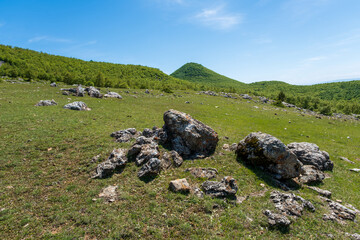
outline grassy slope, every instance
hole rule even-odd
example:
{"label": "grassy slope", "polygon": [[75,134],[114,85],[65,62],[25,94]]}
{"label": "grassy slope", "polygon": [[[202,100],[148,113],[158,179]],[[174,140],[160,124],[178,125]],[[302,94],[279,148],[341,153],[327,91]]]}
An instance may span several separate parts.
{"label": "grassy slope", "polygon": [[[277,110],[267,105],[259,105],[259,109],[253,108],[255,104],[240,100],[181,93],[182,99],[169,95],[160,98],[155,91],[154,96],[141,93],[136,99],[125,93],[122,100],[71,97],[71,101],[84,100],[93,110],[89,112],[80,112],[61,109],[69,100],[59,93],[59,89],[36,83],[22,85],[18,84],[0,83],[0,210],[0,239],[41,238],[45,239],[104,238],[160,239],[165,238],[194,239],[267,238],[290,239],[310,239],[323,238],[323,234],[330,233],[340,240],[345,232],[354,233],[360,227],[358,223],[341,224],[322,221],[322,215],[325,211],[324,204],[314,193],[302,188],[298,194],[312,201],[317,209],[315,213],[305,212],[304,216],[294,222],[289,234],[267,229],[266,219],[261,212],[265,209],[275,209],[269,200],[270,190],[274,189],[259,172],[255,172],[236,161],[234,153],[224,152],[224,156],[219,155],[223,144],[237,142],[253,131],[262,131],[276,136],[286,144],[295,141],[308,141],[318,144],[322,150],[328,151],[335,164],[334,170],[321,187],[333,191],[333,197],[360,208],[359,193],[360,175],[347,170],[351,167],[360,167],[360,162],[355,159],[360,157],[360,132],[359,123],[331,120],[299,115],[290,111]],[[163,126],[162,113],[171,108],[186,112],[215,129],[219,133],[220,141],[213,159],[186,161],[180,168],[163,172],[150,183],[141,182],[136,175],[138,168],[130,162],[122,172],[104,180],[89,180],[89,173],[98,164],[89,162],[93,156],[101,153],[104,159],[113,148],[129,147],[131,143],[117,144],[108,136],[113,131],[131,127],[141,130],[146,127]],[[201,184],[204,180],[195,179],[183,170],[193,166],[214,167],[219,171],[218,180],[227,174],[237,179],[239,190],[237,196],[244,196],[261,190],[260,183],[264,183],[269,190],[264,197],[251,197],[240,205],[209,198],[202,199],[169,192],[168,183],[173,179],[187,177],[191,184]],[[105,204],[99,199],[93,202],[102,188],[113,184],[118,185],[120,200],[111,204]],[[60,105],[52,107],[33,107],[41,99],[55,99]],[[356,162],[355,166],[338,159],[342,155]],[[215,204],[221,206],[213,210]],[[224,136],[230,137],[225,141]]]}
{"label": "grassy slope", "polygon": [[207,85],[211,85],[222,88],[224,87],[228,88],[229,87],[233,87],[237,88],[242,87],[246,84],[235,80],[219,74],[205,67],[200,64],[194,63],[187,63],[178,69],[170,75],[176,78],[187,80],[191,82]]}

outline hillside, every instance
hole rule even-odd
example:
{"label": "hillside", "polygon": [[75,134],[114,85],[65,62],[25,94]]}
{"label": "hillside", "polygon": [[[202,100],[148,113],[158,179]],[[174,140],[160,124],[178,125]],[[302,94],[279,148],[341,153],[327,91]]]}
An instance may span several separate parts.
{"label": "hillside", "polygon": [[15,47],[0,45],[0,61],[4,62],[0,68],[0,76],[19,77],[26,79],[36,79],[63,82],[69,84],[73,84],[94,85],[100,87],[137,88],[161,89],[165,87],[177,89],[193,89],[197,86],[194,84],[169,76],[158,69],[137,65],[130,65],[116,64],[103,62],[85,61],[77,59],[53,55]]}
{"label": "hillside", "polygon": [[[331,199],[340,201],[344,205],[350,204],[360,210],[359,194],[360,174],[348,170],[352,168],[360,168],[360,134],[359,121],[347,121],[324,117],[320,119],[310,115],[301,115],[293,109],[279,109],[269,104],[263,104],[254,100],[235,99],[198,94],[194,91],[175,91],[175,95],[153,90],[147,95],[144,90],[133,90],[129,92],[118,89],[108,89],[120,93],[124,99],[103,99],[62,95],[59,89],[71,87],[60,83],[58,87],[50,87],[49,83],[25,82],[12,83],[2,82],[0,88],[0,113],[0,239],[197,239],[329,239],[348,239],[344,233],[357,234],[360,228],[357,214],[356,221],[346,220],[342,222],[323,220],[324,214],[329,214],[329,204],[305,186],[286,192],[295,194],[311,202],[315,207],[315,211],[304,210],[301,217],[291,217],[292,223],[287,231],[270,227],[263,212],[267,209],[278,212],[270,197],[271,191],[285,192],[273,183],[269,176],[237,159],[234,152],[224,150],[223,145],[237,143],[250,133],[259,131],[273,135],[286,144],[293,142],[309,142],[317,144],[322,151],[327,151],[334,164],[334,171],[326,171],[326,178],[317,187],[331,191]],[[140,130],[164,125],[163,116],[168,109],[174,109],[187,113],[218,132],[219,140],[214,154],[207,158],[184,161],[180,167],[169,169],[146,181],[137,177],[139,169],[134,162],[130,161],[110,177],[102,179],[90,179],[98,164],[108,158],[113,149],[129,149],[135,141],[118,143],[109,135],[115,131],[130,128]],[[212,198],[206,195],[202,198],[189,194],[174,193],[169,190],[169,181],[185,177],[191,186],[200,186],[208,179],[195,177],[185,169],[194,167],[215,168],[218,173],[211,181],[220,181],[225,176],[233,176],[238,187],[235,199]],[[89,111],[74,111],[61,108],[72,101],[83,101],[93,110]],[[111,203],[98,195],[108,186],[116,186],[117,198]],[[38,107],[34,106],[40,99],[54,99],[58,106]],[[354,162],[354,165],[339,158],[345,157]],[[168,151],[160,145],[161,152]],[[133,91],[138,91],[135,98]]]}
{"label": "hillside", "polygon": [[169,75],[174,77],[196,83],[202,84],[207,86],[211,86],[219,88],[242,88],[245,84],[235,80],[219,74],[205,67],[200,64],[194,63],[187,63],[181,67],[171,74]]}

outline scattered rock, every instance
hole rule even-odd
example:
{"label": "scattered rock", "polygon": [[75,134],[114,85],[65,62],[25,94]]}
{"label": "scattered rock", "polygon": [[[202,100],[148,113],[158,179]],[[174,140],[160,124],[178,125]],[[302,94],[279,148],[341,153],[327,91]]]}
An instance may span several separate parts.
{"label": "scattered rock", "polygon": [[184,171],[186,172],[190,172],[194,177],[199,178],[204,178],[211,179],[215,177],[216,177],[217,173],[218,173],[217,169],[213,168],[188,168]]}
{"label": "scattered rock", "polygon": [[352,169],[348,169],[351,171],[356,172],[360,172],[360,169],[358,168],[354,168]]}
{"label": "scattered rock", "polygon": [[234,144],[231,144],[229,149],[231,150],[229,151],[236,151],[238,144],[236,143],[232,143]]}
{"label": "scattered rock", "polygon": [[162,161],[161,168],[165,170],[165,169],[169,169],[171,167],[179,167],[182,165],[183,161],[182,157],[175,151],[173,149],[170,153],[166,152],[163,155],[161,161]]}
{"label": "scattered rock", "polygon": [[[135,162],[137,166],[140,166],[147,162],[151,159],[156,158],[158,159],[160,156],[160,154],[158,146],[159,145],[152,141],[150,141],[150,143],[140,145],[140,151],[136,155]],[[134,149],[134,147],[136,148],[137,146],[133,146],[132,148]],[[135,145],[137,145],[136,142]]]}
{"label": "scattered rock", "polygon": [[185,104],[190,104],[190,102],[188,101],[186,101]]}
{"label": "scattered rock", "polygon": [[205,157],[211,155],[215,150],[218,140],[218,134],[212,129],[208,126],[197,120],[192,118],[190,115],[174,110],[170,110],[164,113],[164,124],[163,128],[167,135],[168,142],[174,150],[178,152],[181,156],[185,157],[194,158]]}
{"label": "scattered rock", "polygon": [[182,179],[177,179],[170,182],[169,186],[170,190],[177,193],[177,192],[188,193],[190,192],[190,186],[186,179],[184,178]]}
{"label": "scattered rock", "polygon": [[352,234],[348,233],[345,233],[345,236],[350,237],[350,239],[355,240],[360,240],[360,234],[356,233]]}
{"label": "scattered rock", "polygon": [[301,169],[301,174],[299,177],[299,181],[304,184],[312,184],[321,183],[324,178],[325,180],[325,176],[324,173],[316,168],[315,166],[311,165],[303,165]]}
{"label": "scattered rock", "polygon": [[248,94],[241,94],[241,95],[243,99],[252,100],[252,96],[251,98]]}
{"label": "scattered rock", "polygon": [[118,198],[116,191],[116,188],[117,190],[118,186],[109,186],[105,188],[104,188],[99,195],[99,197],[104,199],[107,202],[113,202],[117,200]]}
{"label": "scattered rock", "polygon": [[226,151],[230,151],[230,147],[229,144],[224,144],[222,148],[222,149]]}
{"label": "scattered rock", "polygon": [[278,139],[268,134],[259,132],[253,132],[244,139],[239,142],[236,152],[238,158],[242,160],[255,166],[263,168],[270,173],[275,174],[274,177],[278,179],[288,179],[296,177],[300,175],[301,168],[301,164],[293,153]]}
{"label": "scattered rock", "polygon": [[57,87],[57,84],[54,82],[53,82],[49,85],[52,87]]}
{"label": "scattered rock", "polygon": [[57,104],[53,99],[51,100],[41,100],[34,106],[50,106],[57,105]]}
{"label": "scattered rock", "polygon": [[264,213],[264,215],[268,217],[268,222],[271,227],[284,227],[286,228],[290,226],[291,222],[287,217],[281,214],[273,213],[269,210],[265,210]]}
{"label": "scattered rock", "polygon": [[63,91],[62,94],[63,95],[69,96],[70,94],[70,92],[68,91]]}
{"label": "scattered rock", "polygon": [[126,151],[125,149],[114,149],[107,160],[101,163],[97,166],[96,173],[92,178],[105,178],[112,175],[116,169],[117,169],[124,166],[127,162]]}
{"label": "scattered rock", "polygon": [[330,209],[330,213],[328,214],[324,214],[323,216],[323,220],[340,221],[347,220],[354,221],[356,216],[356,211],[355,211],[340,204],[327,198],[321,198],[325,201],[328,202],[328,205]]}
{"label": "scattered rock", "polygon": [[140,178],[150,176],[155,176],[160,173],[161,167],[161,161],[157,158],[151,158],[149,161],[142,166],[138,173],[138,177]]}
{"label": "scattered rock", "polygon": [[145,91],[146,94],[150,94],[150,92],[147,88]]}
{"label": "scattered rock", "polygon": [[119,94],[115,92],[106,92],[108,93],[103,96],[106,98],[115,98],[122,99],[122,96]]}
{"label": "scattered rock", "polygon": [[221,182],[213,181],[205,181],[202,185],[203,191],[204,189],[205,194],[209,195],[213,197],[235,197],[236,191],[237,193],[238,188],[236,184],[236,180],[233,178],[228,176],[223,178]]}
{"label": "scattered rock", "polygon": [[270,197],[271,199],[275,205],[276,208],[283,213],[289,216],[299,217],[302,215],[303,211],[305,208],[313,212],[315,211],[315,208],[312,203],[304,199],[303,198],[292,193],[282,193],[278,191],[272,191]]}
{"label": "scattered rock", "polygon": [[192,191],[192,194],[199,198],[203,198],[204,196],[204,192],[200,189],[196,187],[196,189],[195,187]]}
{"label": "scattered rock", "polygon": [[317,145],[312,143],[304,142],[295,142],[287,145],[287,146],[297,157],[303,164],[308,165],[313,165],[315,166],[322,171],[327,170],[328,170],[332,171],[333,167],[333,162],[329,160],[329,155],[326,151],[321,151]]}
{"label": "scattered rock", "polygon": [[331,194],[332,194],[330,191],[321,189],[317,187],[309,186],[308,187],[308,188],[315,191],[322,196],[327,198],[331,198]]}
{"label": "scattered rock", "polygon": [[91,161],[92,163],[96,163],[100,161],[101,155],[101,154],[94,156]]}
{"label": "scattered rock", "polygon": [[84,90],[87,91],[89,96],[91,97],[98,98],[102,98],[103,96],[100,92],[100,90],[92,86],[89,87]]}
{"label": "scattered rock", "polygon": [[356,163],[352,161],[345,157],[340,157],[340,159],[349,163],[354,164]]}
{"label": "scattered rock", "polygon": [[79,101],[75,101],[77,102],[70,103],[64,106],[63,108],[72,110],[85,111],[90,111],[91,109],[87,107],[87,105],[83,102]]}
{"label": "scattered rock", "polygon": [[124,142],[128,142],[129,141],[137,136],[137,132],[135,128],[129,128],[127,129],[121,130],[111,133],[111,135],[110,136],[115,138],[116,140],[116,142],[120,142],[120,143]]}
{"label": "scattered rock", "polygon": [[72,93],[73,93],[74,97],[75,96],[83,97],[84,95],[84,90],[81,86],[77,86],[76,88],[63,89],[59,89],[62,91],[66,91]]}

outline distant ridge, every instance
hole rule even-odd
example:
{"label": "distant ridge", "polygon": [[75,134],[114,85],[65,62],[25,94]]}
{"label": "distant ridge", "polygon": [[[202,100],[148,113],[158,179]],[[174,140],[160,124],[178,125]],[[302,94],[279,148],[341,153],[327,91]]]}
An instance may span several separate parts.
{"label": "distant ridge", "polygon": [[170,75],[170,76],[181,79],[191,81],[189,82],[214,86],[222,88],[228,88],[235,87],[233,88],[242,87],[246,85],[246,84],[219,74],[207,68],[200,64],[191,62],[185,64]]}

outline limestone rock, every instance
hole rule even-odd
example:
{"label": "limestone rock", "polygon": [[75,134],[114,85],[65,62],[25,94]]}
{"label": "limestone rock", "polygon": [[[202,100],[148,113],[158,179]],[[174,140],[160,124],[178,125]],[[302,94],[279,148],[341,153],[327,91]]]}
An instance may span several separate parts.
{"label": "limestone rock", "polygon": [[127,162],[126,151],[125,149],[114,149],[107,160],[99,164],[96,169],[96,174],[91,178],[105,178],[112,175],[116,169],[117,169],[124,166]]}
{"label": "limestone rock", "polygon": [[312,184],[321,183],[324,178],[325,180],[325,176],[324,173],[316,168],[315,166],[311,165],[303,165],[301,169],[301,174],[299,177],[299,181],[304,184]]}
{"label": "limestone rock", "polygon": [[122,96],[119,94],[115,92],[106,92],[108,93],[104,95],[104,97],[109,98],[115,98],[122,99]]}
{"label": "limestone rock", "polygon": [[328,202],[328,205],[330,209],[330,213],[328,214],[324,214],[323,219],[324,220],[340,221],[346,220],[355,221],[356,213],[356,211],[347,207],[346,207],[339,203],[326,198],[321,198],[325,201]]}
{"label": "limestone rock", "polygon": [[229,144],[224,144],[222,148],[222,149],[226,151],[230,151],[230,147]]}
{"label": "limestone rock", "polygon": [[298,161],[296,156],[278,139],[268,134],[259,132],[253,132],[244,139],[239,142],[236,152],[238,158],[257,167],[260,167],[273,174],[278,179],[288,179],[293,178],[299,176],[301,169],[301,163]]}
{"label": "limestone rock", "polygon": [[312,143],[304,142],[295,142],[287,145],[287,146],[297,157],[303,164],[308,165],[313,165],[315,166],[322,171],[327,170],[328,170],[332,171],[333,167],[333,162],[329,160],[329,155],[326,151],[321,151],[317,145]]}
{"label": "limestone rock", "polygon": [[122,130],[121,130],[111,133],[111,135],[110,136],[115,138],[117,142],[127,142],[129,141],[136,136],[137,132],[135,128],[130,128]]}
{"label": "limestone rock", "polygon": [[174,110],[170,110],[164,113],[164,124],[163,128],[167,135],[168,142],[173,150],[177,151],[181,156],[189,158],[195,158],[207,156],[211,155],[215,150],[218,140],[218,134],[212,129],[208,126],[197,120],[192,118],[190,115]]}
{"label": "limestone rock", "polygon": [[252,96],[251,98],[248,94],[241,94],[241,95],[243,99],[252,100]]}
{"label": "limestone rock", "polygon": [[217,173],[218,173],[217,169],[213,168],[188,168],[184,171],[189,172],[195,177],[198,178],[205,178],[210,179],[216,177]]}
{"label": "limestone rock", "polygon": [[73,110],[84,111],[90,111],[91,109],[87,107],[87,105],[83,102],[79,101],[75,101],[75,102],[67,104],[62,108]]}
{"label": "limestone rock", "polygon": [[332,193],[330,191],[321,189],[317,187],[309,186],[308,187],[308,188],[315,191],[320,195],[327,198],[330,198]]}
{"label": "limestone rock", "polygon": [[356,163],[352,161],[345,157],[340,157],[340,159],[349,163],[354,164]]}
{"label": "limestone rock", "polygon": [[147,88],[145,91],[146,94],[150,94],[150,92]]}
{"label": "limestone rock", "polygon": [[236,180],[233,178],[228,176],[223,178],[221,182],[213,181],[205,181],[202,185],[203,191],[204,189],[205,194],[209,195],[213,197],[221,197],[219,198],[226,197],[235,197],[236,191],[237,193],[238,188],[236,184]]}
{"label": "limestone rock", "polygon": [[350,171],[356,172],[360,172],[360,169],[358,168],[352,168],[354,169],[350,169]]}
{"label": "limestone rock", "polygon": [[109,186],[105,188],[104,188],[99,195],[99,197],[104,199],[106,201],[110,203],[116,201],[118,198],[116,191],[116,188],[117,190],[118,186]]}
{"label": "limestone rock", "polygon": [[303,198],[292,193],[282,193],[278,191],[272,191],[270,197],[271,199],[275,205],[276,208],[283,213],[289,216],[292,216],[299,217],[302,215],[303,211],[305,208],[311,211],[315,211],[315,208],[312,203],[304,199]]}
{"label": "limestone rock", "polygon": [[41,100],[34,106],[50,106],[57,105],[57,104],[53,99],[51,100]]}
{"label": "limestone rock", "polygon": [[231,144],[229,149],[231,150],[229,151],[236,151],[238,144],[236,143],[232,143],[234,144]]}
{"label": "limestone rock", "polygon": [[170,152],[165,152],[162,157],[161,162],[162,160],[161,168],[165,170],[165,169],[169,169],[171,167],[179,167],[182,165],[183,161],[182,157],[175,151],[173,150]]}
{"label": "limestone rock", "polygon": [[157,158],[151,158],[149,161],[142,166],[138,173],[138,177],[140,178],[148,176],[155,176],[160,173],[161,169],[161,161]]}
{"label": "limestone rock", "polygon": [[190,186],[186,179],[184,178],[182,179],[177,179],[170,182],[169,187],[171,191],[176,192],[189,193],[190,191]]}
{"label": "limestone rock", "polygon": [[57,84],[54,82],[53,82],[49,85],[52,87],[57,87]]}
{"label": "limestone rock", "polygon": [[264,213],[264,215],[268,217],[268,222],[271,227],[289,227],[291,223],[291,221],[285,216],[281,214],[274,213],[269,210],[265,210]]}

